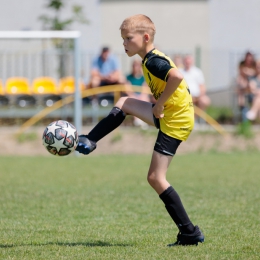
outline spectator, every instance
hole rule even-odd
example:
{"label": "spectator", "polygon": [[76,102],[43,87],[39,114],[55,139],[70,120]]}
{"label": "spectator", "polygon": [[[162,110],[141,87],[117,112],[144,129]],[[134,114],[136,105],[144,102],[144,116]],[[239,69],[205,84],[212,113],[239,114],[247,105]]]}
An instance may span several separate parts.
{"label": "spectator", "polygon": [[256,75],[255,77],[250,79],[249,83],[249,87],[251,92],[254,95],[251,109],[248,111],[246,115],[247,119],[251,120],[255,120],[260,110],[260,61],[259,59],[256,63]]}
{"label": "spectator", "polygon": [[[110,53],[110,49],[107,47],[103,47],[100,55],[93,60],[91,71],[89,88],[94,88],[104,86],[118,84],[122,83],[122,76],[119,68],[119,64],[117,58],[113,55]],[[114,94],[110,93],[107,95],[99,95],[99,98],[106,96],[110,96],[111,99],[113,99],[113,95]]]}
{"label": "spectator", "polygon": [[206,95],[206,91],[204,77],[203,72],[197,67],[193,65],[193,59],[192,55],[185,55],[183,61],[183,70],[181,67],[180,69],[189,87],[192,97],[194,105],[195,105],[201,109],[204,110],[210,105],[210,100],[208,96]]}
{"label": "spectator", "polygon": [[260,58],[257,62],[256,60],[256,73],[255,77],[251,78],[249,82],[250,89],[252,92],[260,90]]}
{"label": "spectator", "polygon": [[[130,97],[138,99],[143,101],[150,102],[151,98],[150,96],[152,96],[147,93],[147,90],[150,90],[145,81],[143,74],[142,68],[142,64],[141,60],[134,60],[132,64],[132,68],[131,73],[126,76],[126,85],[128,89],[127,94]],[[149,126],[144,122],[138,118],[134,116],[134,125],[139,126],[144,130],[148,128]],[[134,92],[130,90],[131,86],[138,87],[138,85],[141,89],[141,92]]]}
{"label": "spectator", "polygon": [[148,101],[150,100],[149,93],[148,95],[145,91],[148,89],[149,89],[145,81],[142,70],[142,65],[141,61],[137,60],[134,60],[132,64],[132,68],[131,73],[126,76],[126,83],[129,85],[142,87],[142,91],[140,92],[136,92],[128,91],[127,94],[130,97],[138,98],[139,100]]}
{"label": "spectator", "polygon": [[249,92],[250,92],[248,75],[246,74],[242,64],[240,62],[239,66],[238,75],[236,81],[237,88],[238,102],[239,107],[242,113],[243,113],[244,108],[248,106],[248,102],[251,103],[249,98]]}
{"label": "spectator", "polygon": [[[249,117],[252,121],[254,117],[254,113],[255,109],[254,109],[249,113],[248,114],[248,109],[250,108],[253,103],[253,99],[258,96],[257,95],[256,91],[253,86],[249,86],[253,84],[249,82],[256,77],[256,62],[254,56],[251,52],[246,52],[244,58],[239,64],[239,69],[237,79],[236,78],[237,88],[238,102],[239,108],[241,112],[242,120],[244,121]],[[256,100],[255,104],[258,102]]]}
{"label": "spectator", "polygon": [[177,54],[173,56],[173,61],[176,66],[176,67],[180,69],[181,68],[183,68],[183,59],[181,55],[179,54]]}
{"label": "spectator", "polygon": [[249,80],[254,77],[255,77],[256,73],[256,63],[254,55],[250,52],[246,52],[244,59],[240,62],[240,68],[245,76],[247,76]]}

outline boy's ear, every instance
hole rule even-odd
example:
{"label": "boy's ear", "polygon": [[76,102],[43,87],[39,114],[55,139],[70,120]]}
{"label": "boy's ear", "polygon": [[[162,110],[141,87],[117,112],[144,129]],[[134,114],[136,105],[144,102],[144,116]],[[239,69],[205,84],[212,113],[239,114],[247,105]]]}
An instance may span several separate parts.
{"label": "boy's ear", "polygon": [[144,40],[145,42],[149,42],[150,38],[150,35],[147,33],[145,33],[144,36]]}

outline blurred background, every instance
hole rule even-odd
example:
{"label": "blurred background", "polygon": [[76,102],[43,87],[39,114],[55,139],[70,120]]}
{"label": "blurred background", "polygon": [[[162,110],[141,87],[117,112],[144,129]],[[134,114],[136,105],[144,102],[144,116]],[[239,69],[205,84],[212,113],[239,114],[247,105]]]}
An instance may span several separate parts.
{"label": "blurred background", "polygon": [[[123,77],[130,73],[132,64],[134,58],[128,58],[123,49],[119,26],[126,17],[139,13],[145,14],[150,17],[156,26],[155,46],[173,59],[177,56],[181,58],[188,54],[193,56],[195,66],[202,70],[205,81],[206,92],[211,104],[204,110],[219,123],[223,125],[236,125],[247,120],[246,113],[252,108],[253,100],[257,95],[248,85],[242,95],[245,100],[243,104],[238,103],[240,87],[238,81],[240,64],[244,59],[247,52],[251,53],[256,63],[260,56],[260,37],[259,30],[260,18],[259,14],[260,6],[260,0],[171,0],[75,0],[25,0],[21,2],[16,0],[0,0],[1,4],[0,15],[0,31],[76,30],[81,32],[80,45],[81,62],[80,81],[82,90],[87,89],[90,83],[93,59],[99,55],[103,47],[108,47],[110,51],[118,61],[118,67]],[[11,125],[19,126],[31,117],[46,107],[50,107],[57,101],[73,93],[73,77],[74,73],[73,54],[73,40],[35,39],[0,39],[0,121],[2,126]],[[83,125],[90,125],[97,121],[105,112],[96,106],[94,115],[92,97],[83,99]],[[46,116],[47,121],[40,121],[44,124],[51,119],[64,119],[73,120],[73,106],[68,105]],[[258,126],[258,115],[252,122]],[[206,122],[198,120],[198,124]],[[108,105],[104,102],[103,108]],[[250,78],[246,77],[248,83]]]}

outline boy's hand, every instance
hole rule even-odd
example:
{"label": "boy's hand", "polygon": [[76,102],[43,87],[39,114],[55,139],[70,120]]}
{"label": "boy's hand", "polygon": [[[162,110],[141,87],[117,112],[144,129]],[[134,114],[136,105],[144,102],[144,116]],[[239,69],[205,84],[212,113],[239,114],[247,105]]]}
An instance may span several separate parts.
{"label": "boy's hand", "polygon": [[164,106],[163,106],[158,103],[156,103],[152,109],[152,111],[155,117],[158,118],[163,118],[164,116],[163,109],[164,111]]}

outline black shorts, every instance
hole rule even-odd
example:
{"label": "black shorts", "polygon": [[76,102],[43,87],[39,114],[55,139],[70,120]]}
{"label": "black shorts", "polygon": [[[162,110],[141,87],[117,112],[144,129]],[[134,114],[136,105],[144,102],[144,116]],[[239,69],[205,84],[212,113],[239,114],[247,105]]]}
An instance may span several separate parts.
{"label": "black shorts", "polygon": [[169,136],[165,134],[160,130],[159,130],[156,142],[155,141],[154,151],[155,151],[162,154],[170,156],[174,156],[178,147],[182,141]]}
{"label": "black shorts", "polygon": [[[174,156],[178,147],[182,141],[175,138],[169,136],[164,133],[160,130],[160,123],[159,118],[156,118],[153,114],[153,118],[155,126],[159,130],[156,142],[155,141],[154,151],[156,151],[159,153],[170,156]],[[153,107],[155,104],[152,105],[152,106]]]}

